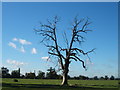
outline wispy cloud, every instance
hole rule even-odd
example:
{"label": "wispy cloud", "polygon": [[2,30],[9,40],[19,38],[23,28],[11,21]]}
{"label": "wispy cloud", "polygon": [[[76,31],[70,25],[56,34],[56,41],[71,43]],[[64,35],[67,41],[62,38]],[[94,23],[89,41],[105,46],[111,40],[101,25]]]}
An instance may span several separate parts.
{"label": "wispy cloud", "polygon": [[41,59],[46,61],[50,61],[50,58],[46,56],[47,57],[41,57]]}
{"label": "wispy cloud", "polygon": [[12,42],[9,42],[8,45],[16,49],[17,47],[15,46],[17,45]]}
{"label": "wispy cloud", "polygon": [[18,41],[20,44],[25,45],[31,45],[32,43],[24,39],[16,38],[11,39],[14,41]]}
{"label": "wispy cloud", "polygon": [[37,54],[37,52],[36,48],[32,48],[31,54],[32,53],[33,54]]}
{"label": "wispy cloud", "polygon": [[6,61],[7,63],[18,67],[21,66],[26,65],[28,63],[20,62],[15,60],[7,59]]}
{"label": "wispy cloud", "polygon": [[24,53],[25,53],[25,50],[23,46],[21,46],[20,51]]}
{"label": "wispy cloud", "polygon": [[19,39],[19,43],[21,43],[23,45],[31,45],[32,43],[28,41],[23,39]]}
{"label": "wispy cloud", "polygon": [[18,41],[18,39],[16,38],[11,39],[14,41]]}

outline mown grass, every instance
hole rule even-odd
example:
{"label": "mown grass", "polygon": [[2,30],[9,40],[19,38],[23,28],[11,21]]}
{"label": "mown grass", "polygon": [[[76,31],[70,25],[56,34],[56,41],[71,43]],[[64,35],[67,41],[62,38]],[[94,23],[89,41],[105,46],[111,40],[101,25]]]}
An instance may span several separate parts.
{"label": "mown grass", "polygon": [[12,81],[15,79],[7,78],[9,79],[5,78],[3,80],[2,78],[2,83],[7,83],[16,84],[14,83],[21,84],[48,84],[59,85],[60,84],[62,80],[58,80],[46,79],[16,79],[20,82],[16,82]]}
{"label": "mown grass", "polygon": [[3,79],[2,81],[3,85],[3,89],[1,90],[18,90],[16,89],[23,90],[30,90],[28,89],[33,90],[56,90],[54,89],[59,90],[95,90],[93,89],[98,90],[118,90],[118,81],[116,80],[70,80],[68,81],[70,86],[64,87],[60,86],[60,85],[62,81],[63,80],[59,80],[43,79],[18,79],[18,82],[14,82],[13,79]]}

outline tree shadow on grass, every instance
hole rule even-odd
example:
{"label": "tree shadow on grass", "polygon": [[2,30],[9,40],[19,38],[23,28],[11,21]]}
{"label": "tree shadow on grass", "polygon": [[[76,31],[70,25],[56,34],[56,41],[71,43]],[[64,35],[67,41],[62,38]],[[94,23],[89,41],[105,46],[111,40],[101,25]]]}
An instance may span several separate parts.
{"label": "tree shadow on grass", "polygon": [[[44,90],[42,89],[46,90],[44,89],[49,90],[119,90],[116,88],[100,88],[90,87],[76,86],[64,86],[58,85],[44,84],[12,84],[2,83],[2,85],[3,87],[7,87],[8,89],[8,87],[12,88],[16,88],[16,89],[17,90],[17,88],[23,88],[26,89],[24,88],[29,89],[36,89],[34,90],[39,89]],[[3,90],[4,90],[5,89],[3,89]]]}

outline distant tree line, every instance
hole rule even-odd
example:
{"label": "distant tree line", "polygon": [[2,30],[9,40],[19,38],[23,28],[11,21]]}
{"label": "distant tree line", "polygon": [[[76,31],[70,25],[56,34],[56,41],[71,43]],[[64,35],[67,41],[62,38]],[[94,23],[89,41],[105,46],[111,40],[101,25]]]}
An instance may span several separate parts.
{"label": "distant tree line", "polygon": [[[55,68],[49,67],[51,68],[47,69],[47,73],[44,72],[40,70],[38,72],[36,76],[35,72],[24,73],[26,74],[24,75],[23,76],[20,72],[20,67],[18,70],[14,70],[10,73],[9,74],[9,69],[4,67],[2,67],[0,71],[0,78],[19,78],[34,79],[62,79],[62,75],[57,74],[57,70],[56,72]],[[68,79],[84,80],[120,80],[120,78],[116,78],[112,75],[113,76],[109,77],[107,75],[103,77],[93,76],[95,77],[90,78],[86,76],[81,75],[72,77],[71,78],[68,74]]]}

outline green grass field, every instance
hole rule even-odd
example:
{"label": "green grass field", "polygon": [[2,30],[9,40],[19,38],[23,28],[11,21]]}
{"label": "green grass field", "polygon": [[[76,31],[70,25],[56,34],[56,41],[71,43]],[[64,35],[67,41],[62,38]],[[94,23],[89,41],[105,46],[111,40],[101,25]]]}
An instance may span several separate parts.
{"label": "green grass field", "polygon": [[66,87],[60,86],[60,83],[63,81],[61,80],[42,79],[19,79],[18,78],[19,82],[14,82],[13,79],[2,79],[2,83],[3,85],[2,90],[19,90],[17,89],[22,90],[118,90],[118,81],[116,80],[69,80],[69,86],[70,84],[69,88],[67,85]]}

